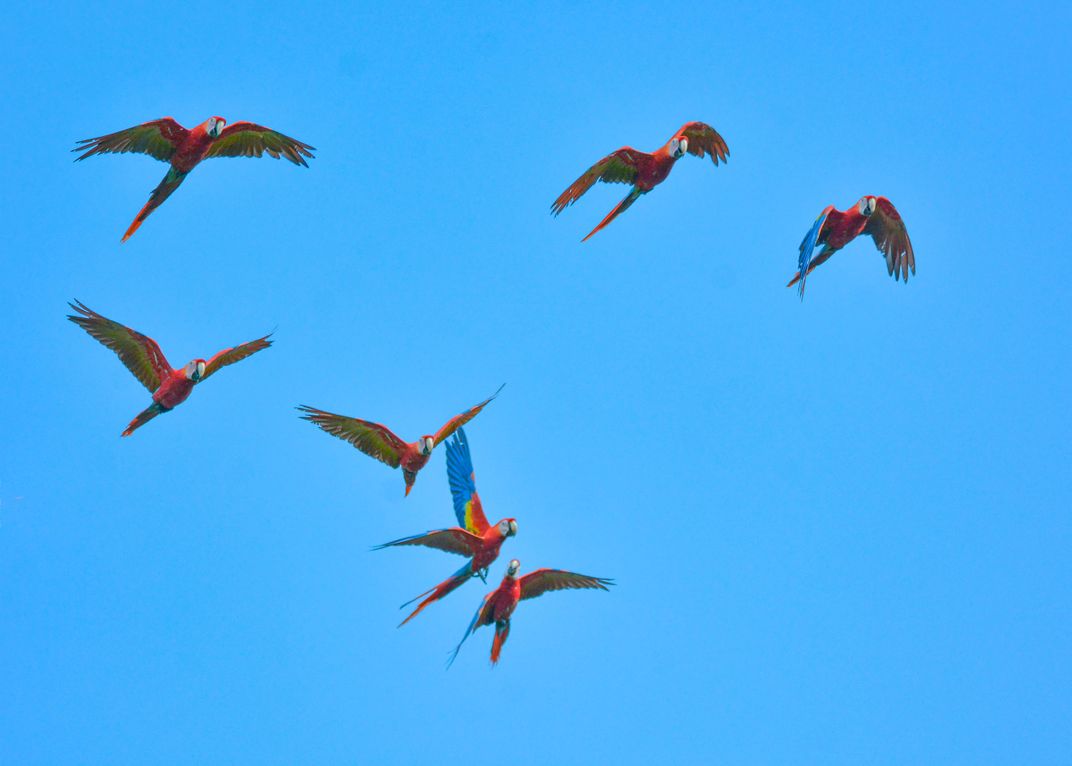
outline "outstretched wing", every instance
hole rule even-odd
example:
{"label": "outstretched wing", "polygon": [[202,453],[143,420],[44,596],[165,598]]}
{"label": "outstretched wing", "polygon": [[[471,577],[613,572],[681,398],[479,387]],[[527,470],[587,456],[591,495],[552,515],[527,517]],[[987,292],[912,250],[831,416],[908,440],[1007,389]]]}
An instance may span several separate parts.
{"label": "outstretched wing", "polygon": [[77,324],[94,338],[117,354],[123,363],[150,392],[155,392],[172,370],[158,344],[151,338],[98,314],[79,302],[68,303],[78,314],[68,315],[68,319]]}
{"label": "outstretched wing", "polygon": [[169,116],[120,131],[95,138],[80,140],[73,152],[83,152],[75,161],[84,159],[95,154],[136,152],[146,154],[158,160],[166,162],[170,160],[176,149],[188,134],[187,130]]}
{"label": "outstretched wing", "polygon": [[874,213],[870,216],[863,233],[871,234],[879,251],[883,253],[887,264],[888,274],[894,276],[895,280],[903,279],[906,283],[910,273],[915,276],[915,262],[913,249],[903,220],[893,205],[886,197],[875,197],[876,205]]}
{"label": "outstretched wing", "polygon": [[307,166],[305,158],[313,158],[314,147],[265,127],[245,121],[239,121],[224,128],[217,139],[210,146],[205,157],[261,157],[265,152],[277,159],[282,157],[297,165]]}
{"label": "outstretched wing", "polygon": [[501,391],[505,384],[502,384],[496,392],[479,404],[460,414],[451,419],[435,433],[434,444],[437,446],[452,435],[456,430],[466,424],[480,413],[482,409],[496,397]]}
{"label": "outstretched wing", "polygon": [[490,599],[495,591],[486,595],[468,627],[462,639],[454,650],[447,663],[448,668],[452,665],[466,639],[478,628],[491,622],[490,613],[487,609]]}
{"label": "outstretched wing", "polygon": [[598,181],[609,183],[634,183],[637,176],[637,160],[643,153],[629,147],[625,147],[615,151],[594,164],[556,199],[551,208],[553,215],[557,215],[564,209],[573,203]]}
{"label": "outstretched wing", "polygon": [[536,570],[525,575],[520,578],[521,600],[538,597],[546,592],[567,589],[599,589],[606,590],[614,583],[610,579],[594,577],[561,570],[543,568]]}
{"label": "outstretched wing", "polygon": [[351,418],[330,413],[307,406],[300,406],[296,408],[303,413],[301,417],[313,423],[326,432],[346,441],[364,453],[394,468],[399,466],[406,444],[385,426],[356,418]]}
{"label": "outstretched wing", "polygon": [[201,382],[223,367],[240,361],[259,351],[272,346],[272,341],[268,340],[271,334],[260,338],[219,352],[209,359],[206,366]]}
{"label": "outstretched wing", "polygon": [[482,536],[489,526],[488,522],[482,509],[482,504],[476,490],[474,470],[466,436],[463,429],[459,429],[452,439],[446,444],[448,477],[455,511],[459,524],[472,534]]}
{"label": "outstretched wing", "polygon": [[375,546],[372,550],[379,550],[389,547],[415,545],[421,545],[472,558],[478,550],[481,542],[480,537],[462,529],[456,528],[429,531],[423,534],[401,538],[381,545]]}
{"label": "outstretched wing", "polygon": [[694,121],[683,126],[676,135],[683,135],[688,139],[687,152],[702,159],[706,153],[710,155],[713,162],[717,166],[720,160],[725,163],[728,159],[729,151],[727,144],[720,134],[710,126],[702,122]]}

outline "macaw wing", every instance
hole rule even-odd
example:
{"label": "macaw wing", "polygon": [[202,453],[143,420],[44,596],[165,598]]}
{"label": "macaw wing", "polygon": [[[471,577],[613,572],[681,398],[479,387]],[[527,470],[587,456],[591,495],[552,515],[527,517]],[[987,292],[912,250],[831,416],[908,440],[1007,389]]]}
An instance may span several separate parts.
{"label": "macaw wing", "polygon": [[95,138],[80,140],[73,152],[83,152],[75,161],[84,159],[95,154],[136,152],[146,154],[158,160],[166,162],[170,160],[176,149],[188,134],[187,130],[170,117],[166,117],[123,130]]}
{"label": "macaw wing", "polygon": [[269,335],[219,352],[209,359],[206,365],[205,371],[201,378],[202,381],[206,380],[209,376],[223,367],[240,361],[259,351],[267,348],[273,345]]}
{"label": "macaw wing", "polygon": [[487,608],[491,598],[495,591],[486,595],[468,627],[462,639],[454,650],[449,659],[447,665],[448,668],[452,665],[466,639],[478,628],[492,622],[490,618],[490,612]]}
{"label": "macaw wing", "polygon": [[710,155],[714,165],[718,165],[720,160],[727,163],[729,152],[728,146],[720,134],[710,126],[702,122],[696,121],[685,124],[675,135],[683,135],[688,139],[687,152],[702,159],[706,154]]}
{"label": "macaw wing", "polygon": [[472,558],[479,549],[481,542],[480,537],[460,528],[451,528],[431,531],[421,534],[397,539],[375,547],[374,550],[397,546],[420,545]]}
{"label": "macaw wing", "polygon": [[301,417],[313,423],[326,432],[346,441],[364,453],[394,468],[398,467],[406,447],[405,443],[385,426],[360,419],[347,417],[330,413],[307,406],[300,406]]}
{"label": "macaw wing", "polygon": [[871,235],[880,251],[886,259],[888,273],[898,280],[903,279],[906,283],[910,273],[915,276],[915,265],[914,252],[903,220],[891,202],[886,197],[876,197],[876,208],[868,220],[863,232]]}
{"label": "macaw wing", "polygon": [[456,430],[466,424],[480,413],[484,407],[494,399],[501,391],[505,384],[503,384],[495,393],[477,405],[462,413],[452,418],[435,433],[434,440],[434,445],[437,446],[452,435]]}
{"label": "macaw wing", "polygon": [[598,181],[609,183],[635,183],[638,172],[637,168],[638,156],[645,154],[629,147],[624,147],[608,155],[593,165],[572,184],[556,199],[551,208],[553,215],[557,215],[565,208],[572,204]]}
{"label": "macaw wing", "polygon": [[78,315],[68,315],[68,319],[77,324],[94,338],[117,354],[123,363],[150,392],[155,392],[172,370],[158,344],[151,338],[98,314],[79,302],[69,303]]}
{"label": "macaw wing", "polygon": [[490,526],[482,509],[482,504],[476,490],[474,472],[466,436],[463,429],[459,429],[451,441],[447,442],[447,471],[455,511],[459,525],[474,535],[481,536]]}
{"label": "macaw wing", "polygon": [[536,570],[525,575],[520,578],[521,600],[538,597],[546,592],[565,589],[599,589],[606,590],[614,583],[610,579],[594,577],[561,570],[543,568]]}
{"label": "macaw wing", "polygon": [[306,157],[313,158],[314,147],[265,127],[245,121],[239,121],[224,128],[217,139],[210,146],[205,157],[261,157],[265,153],[277,159],[282,157],[297,165],[307,166]]}
{"label": "macaw wing", "polygon": [[802,300],[803,298],[806,279],[818,239],[829,214],[835,208],[831,205],[825,208],[816,220],[800,244],[798,262],[798,275],[799,281],[798,292]]}

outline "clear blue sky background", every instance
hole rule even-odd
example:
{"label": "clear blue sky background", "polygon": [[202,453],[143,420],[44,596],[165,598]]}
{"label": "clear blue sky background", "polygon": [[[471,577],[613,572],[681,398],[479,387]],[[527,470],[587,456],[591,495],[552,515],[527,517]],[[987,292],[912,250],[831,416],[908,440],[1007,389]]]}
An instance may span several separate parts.
{"label": "clear blue sky background", "polygon": [[[0,754],[3,764],[324,763],[1068,763],[1072,749],[1069,286],[1069,5],[900,4],[606,7],[559,3],[509,10],[492,5],[311,8],[272,3],[15,5],[0,29],[3,75],[3,373],[0,380]],[[500,667],[488,668],[489,630],[476,634],[448,673],[443,664],[486,589],[473,582],[400,631],[398,605],[455,570],[460,560],[432,550],[368,551],[371,544],[453,523],[442,450],[437,452],[408,500],[395,473],[296,418],[299,402],[382,421],[412,439],[506,383],[506,390],[468,429],[481,493],[490,517],[517,516],[521,530],[492,570],[497,582],[508,559],[617,578],[613,592],[559,593],[520,605]],[[167,168],[145,156],[109,156],[72,164],[73,142],[169,114],[190,127],[215,114],[264,123],[319,147],[309,170],[268,159],[205,162],[125,246],[118,239]],[[179,409],[122,441],[117,434],[150,398],[114,356],[64,319],[71,298],[157,338],[175,365],[276,329],[275,347],[215,377]],[[732,147],[727,167],[686,158],[666,183],[584,246],[578,242],[626,192],[601,185],[556,220],[547,206],[589,164],[622,144],[652,151],[686,120],[713,124]],[[865,192],[889,196],[902,212],[917,251],[918,278],[896,285],[870,241],[856,242],[816,272],[803,305],[787,288],[801,238],[824,205],[850,206]]]}

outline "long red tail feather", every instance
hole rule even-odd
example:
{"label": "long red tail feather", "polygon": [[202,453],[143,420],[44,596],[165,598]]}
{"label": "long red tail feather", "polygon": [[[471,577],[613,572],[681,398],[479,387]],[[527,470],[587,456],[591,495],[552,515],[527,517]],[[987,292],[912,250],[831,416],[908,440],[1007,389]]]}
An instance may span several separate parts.
{"label": "long red tail feather", "polygon": [[616,217],[627,209],[643,193],[635,188],[614,208],[608,214],[582,241],[586,241],[612,221]]}
{"label": "long red tail feather", "polygon": [[171,169],[158,186],[153,190],[148,201],[139,212],[123,236],[121,242],[127,241],[141,225],[146,218],[169,197],[185,178],[186,174]]}

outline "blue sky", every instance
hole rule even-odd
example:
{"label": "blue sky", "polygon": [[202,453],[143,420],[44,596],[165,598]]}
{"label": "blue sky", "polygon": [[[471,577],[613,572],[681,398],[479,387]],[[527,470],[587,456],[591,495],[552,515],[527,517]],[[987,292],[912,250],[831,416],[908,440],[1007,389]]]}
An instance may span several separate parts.
{"label": "blue sky", "polygon": [[[6,149],[0,200],[6,221],[0,314],[8,328],[0,386],[0,761],[7,763],[583,763],[1067,763],[1072,744],[1069,475],[1068,129],[1069,5],[894,4],[616,7],[569,4],[304,8],[272,4],[18,6],[0,31]],[[500,666],[488,668],[489,629],[474,635],[449,673],[443,665],[486,589],[470,583],[400,631],[398,605],[453,572],[460,560],[431,550],[368,551],[371,544],[453,523],[442,450],[404,500],[401,477],[296,418],[299,403],[385,422],[412,439],[507,383],[504,392],[467,430],[488,516],[516,516],[521,529],[491,573],[497,582],[508,559],[616,578],[614,591],[554,594],[520,605]],[[105,156],[73,164],[73,142],[169,114],[190,127],[213,114],[265,123],[319,148],[308,170],[268,159],[205,162],[125,246],[118,240],[167,167],[144,156]],[[122,441],[117,435],[150,398],[112,355],[63,318],[72,298],[157,338],[174,365],[275,329],[276,346],[214,378],[179,409]],[[626,191],[600,185],[555,220],[549,203],[592,162],[623,144],[651,151],[694,119],[710,122],[731,146],[728,166],[685,159],[666,183],[583,246],[579,242]],[[804,304],[786,287],[800,239],[826,203],[844,208],[866,193],[887,195],[901,211],[915,246],[919,274],[906,286],[891,281],[870,241],[855,242],[812,275]]]}

